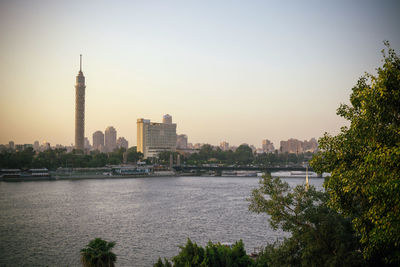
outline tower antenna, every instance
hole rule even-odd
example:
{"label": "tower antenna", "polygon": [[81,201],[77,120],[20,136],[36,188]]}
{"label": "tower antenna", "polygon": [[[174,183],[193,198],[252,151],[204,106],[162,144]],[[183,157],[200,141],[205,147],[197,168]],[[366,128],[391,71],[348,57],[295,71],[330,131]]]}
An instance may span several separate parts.
{"label": "tower antenna", "polygon": [[82,54],[80,54],[80,71],[82,71]]}

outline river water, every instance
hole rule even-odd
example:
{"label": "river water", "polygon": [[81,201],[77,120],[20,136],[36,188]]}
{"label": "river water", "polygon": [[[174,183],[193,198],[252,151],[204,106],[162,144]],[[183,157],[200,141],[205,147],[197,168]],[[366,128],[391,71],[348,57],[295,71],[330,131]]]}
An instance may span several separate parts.
{"label": "river water", "polygon": [[[152,178],[90,180],[78,180],[23,182],[12,183],[0,182],[0,266],[79,266],[80,249],[87,245],[89,241],[97,237],[117,243],[113,250],[117,255],[117,266],[152,266],[160,256],[170,258],[179,252],[178,245],[184,245],[188,237],[200,245],[205,245],[209,240],[215,242],[234,242],[242,238],[248,253],[255,248],[282,238],[283,233],[274,231],[269,227],[266,214],[256,214],[248,211],[248,199],[252,189],[257,188],[259,179],[255,177],[160,177]],[[284,179],[294,186],[305,182],[302,178]],[[322,187],[323,179],[310,179],[310,183],[318,188]]]}

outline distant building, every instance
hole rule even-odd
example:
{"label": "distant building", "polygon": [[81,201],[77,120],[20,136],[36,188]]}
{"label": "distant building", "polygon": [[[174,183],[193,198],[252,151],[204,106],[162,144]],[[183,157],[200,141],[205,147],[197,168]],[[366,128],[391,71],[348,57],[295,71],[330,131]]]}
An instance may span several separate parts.
{"label": "distant building", "polygon": [[117,148],[123,148],[128,149],[128,142],[124,137],[120,137],[117,139],[116,146],[117,144]]}
{"label": "distant building", "polygon": [[297,139],[290,138],[289,140],[280,142],[280,152],[283,153],[295,153],[312,152],[316,152],[318,148],[318,144],[315,138],[310,139],[310,141],[306,141],[306,140],[303,142]]}
{"label": "distant building", "polygon": [[163,123],[153,123],[148,120],[142,118],[137,120],[137,151],[143,153],[144,158],[153,157],[157,157],[160,152],[167,151],[176,151],[176,144],[177,140],[176,129],[176,124],[172,123],[172,117],[168,114],[163,116]]}
{"label": "distant building", "polygon": [[179,135],[177,135],[177,142],[176,147],[179,149],[184,149],[188,148],[188,139],[187,135],[183,134]]}
{"label": "distant building", "polygon": [[273,153],[275,150],[273,143],[270,140],[266,139],[264,140],[262,140],[262,151],[266,153]]}
{"label": "distant building", "polygon": [[301,153],[303,152],[302,141],[299,141],[301,140],[290,138],[292,139],[290,139],[286,141],[281,141],[280,144],[280,151],[283,153]]}
{"label": "distant building", "polygon": [[84,139],[84,149],[86,150],[90,150],[91,147],[89,139],[86,137]]}
{"label": "distant building", "polygon": [[166,124],[172,124],[172,116],[168,115],[170,114],[165,114],[163,117],[163,123]]}
{"label": "distant building", "polygon": [[229,149],[229,143],[225,141],[221,142],[219,146],[221,149],[221,150],[226,151],[230,150]]}
{"label": "distant building", "polygon": [[264,152],[262,148],[257,148],[256,151],[257,154],[263,154]]}
{"label": "distant building", "polygon": [[249,146],[251,149],[253,153],[255,153],[257,149],[254,145],[249,145]]}
{"label": "distant building", "polygon": [[92,137],[93,141],[92,140],[93,145],[93,149],[95,150],[99,150],[101,153],[104,147],[104,135],[101,131],[97,131],[93,133]]}
{"label": "distant building", "polygon": [[194,144],[193,148],[196,149],[201,149],[201,147],[205,144],[203,143],[198,143]]}
{"label": "distant building", "polygon": [[317,151],[318,149],[318,143],[316,139],[315,138],[311,138],[308,142],[306,139],[303,143],[303,148],[304,152],[313,152],[313,153]]}
{"label": "distant building", "polygon": [[39,141],[34,141],[33,148],[35,151],[39,151],[40,149]]}
{"label": "distant building", "polygon": [[51,149],[50,143],[46,141],[43,141],[41,148],[41,151],[45,151]]}
{"label": "distant building", "polygon": [[105,152],[111,152],[117,147],[116,142],[117,132],[114,127],[110,126],[106,128],[105,133]]}
{"label": "distant building", "polygon": [[15,149],[15,145],[14,141],[9,141],[9,146],[8,144],[9,149],[14,150]]}

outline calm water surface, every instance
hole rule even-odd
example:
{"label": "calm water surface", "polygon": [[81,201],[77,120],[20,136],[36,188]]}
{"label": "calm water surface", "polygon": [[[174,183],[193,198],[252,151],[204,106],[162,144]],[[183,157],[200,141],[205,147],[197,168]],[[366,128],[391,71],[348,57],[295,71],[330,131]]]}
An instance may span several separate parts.
{"label": "calm water surface", "polygon": [[[200,245],[204,245],[210,240],[214,242],[234,242],[242,238],[248,252],[259,246],[273,242],[282,236],[282,232],[276,232],[270,229],[265,214],[255,214],[248,211],[248,199],[252,189],[258,187],[259,178],[193,177],[162,177],[156,178],[62,181],[45,181],[12,183],[0,182],[0,266],[79,266],[79,251],[91,240],[97,237],[116,242],[114,251],[117,255],[117,266],[152,266],[160,256],[170,258],[179,252],[178,245],[183,245],[189,237]],[[292,186],[304,183],[304,179],[298,178],[286,179]],[[310,179],[310,183],[321,188],[324,179]]]}

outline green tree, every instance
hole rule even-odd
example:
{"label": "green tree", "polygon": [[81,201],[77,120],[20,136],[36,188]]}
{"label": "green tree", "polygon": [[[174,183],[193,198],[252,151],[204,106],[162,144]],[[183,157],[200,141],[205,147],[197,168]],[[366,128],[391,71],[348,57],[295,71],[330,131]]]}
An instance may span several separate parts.
{"label": "green tree", "polygon": [[[243,242],[241,240],[237,242],[231,247],[226,246],[219,243],[215,244],[209,242],[205,248],[199,246],[188,238],[188,240],[185,246],[181,246],[181,251],[177,256],[173,257],[172,261],[176,267],[188,267],[186,266],[194,267],[196,266],[201,267],[225,267],[223,266],[241,267],[252,266],[254,262],[250,258],[246,253]],[[154,266],[160,267],[163,266],[171,266],[169,262],[166,259],[164,265],[160,257],[158,261]]]}
{"label": "green tree", "polygon": [[172,259],[174,266],[179,267],[184,267],[189,266],[193,267],[200,266],[204,259],[204,249],[200,246],[188,239],[186,245],[180,247],[181,249],[180,253]]}
{"label": "green tree", "polygon": [[388,55],[383,49],[383,66],[377,69],[377,76],[367,74],[361,78],[352,90],[349,105],[341,105],[336,113],[350,122],[350,127],[341,127],[341,132],[336,136],[332,136],[326,133],[319,141],[320,152],[312,159],[311,166],[318,172],[330,172],[330,177],[324,186],[330,195],[330,205],[336,210],[351,219],[355,230],[361,237],[362,248],[364,257],[379,264],[384,264],[400,265],[400,59],[386,41]]}
{"label": "green tree", "polygon": [[135,145],[134,147],[130,147],[127,151],[127,161],[130,162],[135,163],[140,160],[143,159],[143,154],[141,152],[137,152],[137,148]]}
{"label": "green tree", "polygon": [[234,153],[235,160],[239,163],[242,164],[247,164],[252,162],[254,157],[253,154],[252,149],[247,145],[240,145],[236,150]]}
{"label": "green tree", "polygon": [[115,263],[118,257],[110,250],[115,246],[115,242],[108,242],[99,238],[90,241],[86,247],[81,250],[81,261],[84,267],[111,267],[115,266]]}
{"label": "green tree", "polygon": [[123,155],[126,150],[124,149],[126,148],[117,148],[112,152],[108,153],[108,158],[107,163],[110,164],[114,165],[121,164],[123,161]]}
{"label": "green tree", "polygon": [[165,263],[163,263],[161,258],[159,257],[158,261],[152,266],[155,267],[172,267],[172,265],[165,257],[164,262]]}
{"label": "green tree", "polygon": [[314,186],[310,186],[308,190],[302,185],[292,188],[285,182],[267,175],[260,182],[260,187],[252,192],[249,209],[258,213],[266,213],[270,215],[269,222],[273,229],[280,229],[292,235],[282,242],[267,246],[260,259],[256,261],[256,266],[361,266],[365,263],[359,250],[359,243],[353,232],[350,221],[334,211],[326,205],[329,198],[327,193],[316,190]]}

